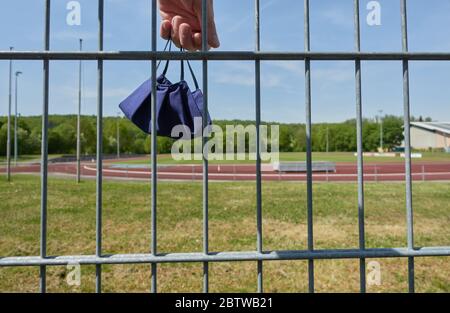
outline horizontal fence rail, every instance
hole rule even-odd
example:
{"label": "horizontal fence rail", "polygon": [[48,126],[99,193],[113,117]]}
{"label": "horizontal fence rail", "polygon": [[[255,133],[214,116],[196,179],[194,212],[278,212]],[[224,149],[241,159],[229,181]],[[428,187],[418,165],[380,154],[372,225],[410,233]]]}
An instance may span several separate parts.
{"label": "horizontal fence rail", "polygon": [[19,266],[37,266],[41,265],[58,266],[71,264],[90,265],[105,264],[174,263],[203,262],[258,261],[308,260],[323,259],[393,258],[424,257],[450,256],[450,247],[426,247],[418,249],[412,250],[406,248],[390,248],[368,249],[363,250],[357,249],[348,249],[316,250],[312,251],[304,250],[280,251],[254,252],[229,252],[189,253],[149,254],[128,254],[106,255],[99,257],[94,255],[78,256],[59,256],[42,258],[38,257],[7,257],[0,259],[0,266],[6,267]]}
{"label": "horizontal fence rail", "polygon": [[404,60],[417,61],[450,61],[450,52],[276,52],[230,51],[185,52],[141,51],[99,51],[95,52],[63,51],[59,52],[51,51],[0,51],[0,60],[90,60],[94,61],[101,60],[128,60],[139,61],[162,60],[199,60],[222,61],[252,61],[256,60],[267,61],[300,61],[308,59],[318,61],[350,61],[354,60],[371,61],[400,61]]}
{"label": "horizontal fence rail", "polygon": [[[157,293],[157,265],[161,263],[176,263],[197,262],[203,264],[203,292],[209,292],[209,262],[257,261],[257,292],[263,292],[263,261],[308,260],[308,280],[309,292],[315,292],[314,259],[359,259],[360,291],[366,292],[366,259],[377,258],[408,258],[408,291],[415,292],[414,273],[414,257],[427,257],[450,256],[450,246],[418,248],[414,246],[412,188],[410,127],[409,61],[450,61],[450,52],[409,52],[408,41],[406,0],[399,0],[401,5],[401,32],[402,52],[361,52],[360,13],[360,0],[354,0],[354,27],[355,51],[337,52],[321,52],[311,51],[310,27],[310,0],[304,0],[304,24],[305,46],[304,51],[284,52],[261,51],[260,12],[260,0],[255,0],[255,51],[208,51],[207,0],[202,0],[202,50],[197,52],[183,52],[157,51],[157,0],[151,0],[151,51],[104,51],[104,0],[98,0],[98,51],[50,51],[50,16],[51,0],[45,0],[45,28],[43,51],[0,51],[0,60],[34,60],[43,62],[43,87],[41,185],[40,256],[0,257],[0,267],[10,267],[35,266],[40,268],[40,292],[46,292],[46,267],[75,264],[96,266],[96,292],[102,292],[102,264],[149,264],[151,272],[150,290]],[[299,111],[304,104],[306,121],[307,159],[307,195],[305,201],[307,208],[307,250],[277,251],[265,251],[263,244],[263,213],[260,132],[257,133],[256,187],[255,216],[256,244],[255,251],[241,252],[209,252],[209,178],[207,158],[203,158],[202,187],[202,219],[203,225],[202,238],[203,248],[201,253],[159,253],[157,241],[158,180],[156,120],[152,118],[151,153],[151,166],[153,174],[149,180],[151,184],[151,221],[149,254],[124,254],[106,255],[102,249],[102,204],[103,174],[101,170],[96,173],[96,250],[94,255],[48,256],[47,249],[48,119],[50,60],[97,61],[97,168],[102,168],[103,92],[103,61],[151,61],[149,68],[152,79],[152,95],[151,108],[152,116],[156,115],[156,74],[158,60],[202,60],[204,107],[203,126],[207,126],[208,90],[208,61],[255,61],[255,125],[261,125],[261,61],[305,61],[305,101],[298,104]],[[358,198],[355,204],[355,213],[358,217],[358,227],[359,247],[354,249],[336,249],[318,250],[314,248],[312,149],[311,145],[312,131],[311,66],[311,61],[355,61],[355,84],[357,139],[357,168]],[[367,248],[365,235],[364,190],[365,178],[363,156],[363,115],[361,61],[401,61],[403,66],[403,98],[405,137],[406,234],[408,247],[392,248]]]}

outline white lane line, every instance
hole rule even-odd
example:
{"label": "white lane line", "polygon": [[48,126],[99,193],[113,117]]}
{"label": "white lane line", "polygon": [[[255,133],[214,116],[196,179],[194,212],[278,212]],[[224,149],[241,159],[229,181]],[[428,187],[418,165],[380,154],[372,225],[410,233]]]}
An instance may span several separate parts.
{"label": "white lane line", "polygon": [[[114,169],[103,169],[103,173],[112,173],[123,174],[136,175],[134,174],[151,176],[151,173],[147,171],[130,171]],[[209,176],[228,177],[256,177],[256,174],[224,173],[210,173]],[[204,174],[200,173],[190,173],[168,172],[159,172],[158,175],[161,176],[169,175],[172,176],[179,176],[200,177]],[[306,174],[264,174],[263,172],[262,177],[279,177],[302,178],[306,177]],[[400,176],[403,177],[406,175],[403,173],[389,173],[379,174],[365,173],[364,176],[367,177],[396,177]],[[333,174],[312,174],[316,177],[357,177],[357,174]],[[450,175],[450,172],[435,172],[430,173],[413,173],[412,176],[432,176],[434,175],[439,176]],[[84,165],[84,169],[96,172],[96,168],[85,166]]]}

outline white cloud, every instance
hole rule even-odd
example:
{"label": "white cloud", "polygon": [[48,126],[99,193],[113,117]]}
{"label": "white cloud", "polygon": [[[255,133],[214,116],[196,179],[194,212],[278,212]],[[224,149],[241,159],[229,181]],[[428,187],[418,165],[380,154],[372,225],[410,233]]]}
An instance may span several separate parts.
{"label": "white cloud", "polygon": [[[105,98],[124,98],[131,94],[135,89],[136,87],[129,88],[121,87],[119,88],[104,88],[103,94]],[[61,95],[65,97],[72,97],[70,96],[76,97],[78,94],[78,88],[65,86],[61,86],[54,89],[59,90]],[[93,88],[83,88],[82,94],[84,99],[97,99],[97,89]]]}
{"label": "white cloud", "polygon": [[[253,22],[254,16],[254,14],[249,14],[247,15],[241,19],[235,22],[234,21],[232,26],[227,28],[226,31],[227,33],[231,33],[239,31],[242,29],[242,26],[250,22]],[[264,2],[260,7],[260,13],[261,13],[265,10],[270,7],[274,4],[280,0],[269,0],[271,1]]]}
{"label": "white cloud", "polygon": [[[323,81],[321,80],[336,83],[341,83],[350,81],[354,79],[353,72],[350,70],[349,63],[328,63],[325,68],[322,63],[321,68],[312,65],[311,74],[313,79]],[[297,76],[304,75],[304,62],[292,61],[279,61],[268,63],[271,65],[277,67],[290,73]]]}
{"label": "white cloud", "polygon": [[353,27],[353,20],[352,15],[348,14],[341,8],[337,7],[334,7],[327,10],[321,10],[321,15],[320,13],[321,18],[338,27],[351,28]]}
{"label": "white cloud", "polygon": [[299,75],[303,73],[304,73],[304,64],[303,62],[295,61],[278,61],[269,63],[271,65],[275,67],[277,67],[290,73],[295,75]]}
{"label": "white cloud", "polygon": [[355,78],[354,77],[351,71],[343,69],[344,68],[338,67],[331,67],[333,68],[328,68],[312,69],[311,72],[312,78],[317,81],[323,82],[340,83],[345,83],[353,80]]}
{"label": "white cloud", "polygon": [[[225,68],[219,72],[214,75],[214,80],[216,83],[233,85],[248,86],[255,86],[255,69],[254,64],[250,63],[231,63]],[[261,79],[261,84],[263,87],[270,88],[278,87],[282,85],[282,76],[275,74],[270,75],[266,76]]]}

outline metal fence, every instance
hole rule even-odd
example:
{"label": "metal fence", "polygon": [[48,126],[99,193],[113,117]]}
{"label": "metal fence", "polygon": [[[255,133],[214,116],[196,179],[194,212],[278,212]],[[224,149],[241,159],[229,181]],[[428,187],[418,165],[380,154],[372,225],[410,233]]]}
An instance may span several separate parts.
{"label": "metal fence", "polygon": [[[152,51],[103,51],[104,0],[98,0],[98,52],[51,52],[50,47],[50,16],[51,0],[45,0],[45,24],[44,51],[21,52],[17,51],[0,51],[0,60],[43,60],[42,152],[41,179],[40,256],[0,258],[0,267],[33,266],[40,266],[40,292],[46,292],[46,266],[65,265],[72,263],[96,266],[96,292],[102,292],[102,264],[151,264],[151,292],[157,292],[157,264],[163,263],[203,262],[203,292],[209,292],[209,263],[229,261],[257,261],[257,292],[263,292],[263,261],[298,260],[308,260],[309,291],[314,293],[314,261],[320,259],[360,259],[360,292],[366,292],[366,258],[408,258],[409,291],[414,293],[414,258],[430,256],[450,256],[450,247],[423,247],[419,248],[414,246],[410,131],[409,60],[431,60],[450,61],[450,53],[408,52],[407,9],[405,0],[401,0],[402,42],[403,52],[386,53],[360,52],[360,21],[359,0],[354,0],[355,51],[349,52],[314,52],[310,50],[310,0],[304,0],[304,26],[305,52],[260,52],[260,0],[255,0],[255,51],[207,51],[207,0],[202,0],[203,46],[201,52],[157,52],[157,0],[151,0],[152,8]],[[157,60],[202,60],[203,78],[204,106],[208,108],[208,61],[221,60],[251,60],[255,62],[255,97],[257,137],[256,186],[256,223],[257,239],[255,251],[243,252],[210,252],[208,245],[208,160],[203,158],[203,253],[178,253],[160,254],[157,249],[157,180],[156,119],[152,119],[151,187],[151,241],[150,254],[136,254],[106,255],[102,253],[102,166],[103,64],[104,60],[144,60],[151,61],[152,92],[152,116],[156,116],[156,78]],[[97,60],[98,66],[97,146],[96,207],[96,254],[80,256],[47,256],[47,225],[48,129],[49,79],[49,62],[53,60]],[[263,249],[262,219],[261,158],[260,154],[261,92],[260,63],[269,60],[281,60],[304,61],[307,152],[307,225],[308,245],[307,250],[279,251],[267,251]],[[313,215],[313,193],[311,139],[311,63],[315,60],[351,60],[355,61],[358,187],[359,249],[338,249],[318,250],[314,249]],[[406,195],[407,247],[367,249],[365,245],[364,194],[362,116],[361,61],[386,60],[403,61],[403,87],[404,109]],[[207,117],[203,115],[203,125],[206,126]]]}

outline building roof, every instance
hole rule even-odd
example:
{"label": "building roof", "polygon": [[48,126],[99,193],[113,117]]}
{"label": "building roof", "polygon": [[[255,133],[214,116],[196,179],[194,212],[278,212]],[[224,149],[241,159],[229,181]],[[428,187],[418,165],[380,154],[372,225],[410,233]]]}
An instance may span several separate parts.
{"label": "building roof", "polygon": [[427,130],[434,132],[438,132],[450,135],[450,122],[411,122],[411,127],[415,127]]}

